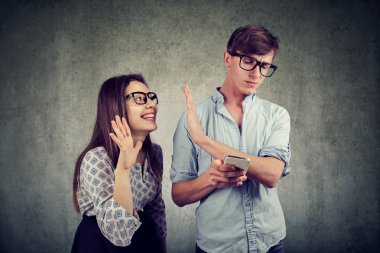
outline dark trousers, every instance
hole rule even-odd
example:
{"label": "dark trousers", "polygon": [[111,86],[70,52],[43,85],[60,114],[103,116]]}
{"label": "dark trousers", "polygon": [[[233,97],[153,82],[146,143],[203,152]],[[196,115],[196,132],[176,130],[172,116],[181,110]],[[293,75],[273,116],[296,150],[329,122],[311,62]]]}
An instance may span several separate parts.
{"label": "dark trousers", "polygon": [[95,215],[90,217],[83,215],[83,218],[77,229],[72,247],[71,253],[136,253],[155,252],[159,252],[159,240],[153,230],[153,224],[150,218],[146,216],[143,212],[138,212],[139,216],[142,223],[138,230],[134,234],[130,245],[126,247],[119,247],[114,245],[106,238],[102,234],[97,223]]}
{"label": "dark trousers", "polygon": [[[280,241],[278,244],[272,247],[271,247],[267,253],[283,253],[283,241]],[[196,253],[208,253],[204,251],[197,246],[199,245],[196,245]]]}
{"label": "dark trousers", "polygon": [[283,253],[284,251],[283,249],[284,247],[282,239],[278,244],[272,247],[271,247],[267,253]]}

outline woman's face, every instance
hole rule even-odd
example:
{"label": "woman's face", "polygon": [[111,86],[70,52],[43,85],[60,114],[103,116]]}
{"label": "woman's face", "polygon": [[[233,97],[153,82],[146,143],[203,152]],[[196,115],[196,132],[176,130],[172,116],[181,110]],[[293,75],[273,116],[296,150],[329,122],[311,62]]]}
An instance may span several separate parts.
{"label": "woman's face", "polygon": [[[156,104],[152,100],[147,97],[145,104],[137,104],[134,100],[143,101],[141,94],[135,94],[135,98],[131,97],[125,100],[127,115],[128,119],[127,119],[132,135],[146,135],[153,131],[157,129],[156,120],[156,116],[158,108]],[[148,93],[149,91],[148,87],[143,83],[136,81],[132,81],[125,90],[124,95],[126,96],[134,92],[139,92]]]}

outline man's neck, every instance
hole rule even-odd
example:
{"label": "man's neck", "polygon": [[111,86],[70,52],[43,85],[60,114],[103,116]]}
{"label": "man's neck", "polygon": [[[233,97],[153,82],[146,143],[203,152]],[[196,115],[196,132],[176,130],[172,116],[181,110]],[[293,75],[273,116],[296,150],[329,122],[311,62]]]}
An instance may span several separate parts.
{"label": "man's neck", "polygon": [[246,95],[235,89],[225,81],[224,85],[218,90],[223,94],[224,98],[224,105],[227,110],[235,121],[240,129],[241,125],[242,125],[243,113],[242,103],[245,99]]}
{"label": "man's neck", "polygon": [[227,104],[240,107],[242,106],[242,102],[243,102],[247,95],[244,94],[237,90],[232,88],[232,85],[227,85],[229,84],[225,81],[223,85],[219,90],[223,95],[224,97],[224,102],[225,106]]}

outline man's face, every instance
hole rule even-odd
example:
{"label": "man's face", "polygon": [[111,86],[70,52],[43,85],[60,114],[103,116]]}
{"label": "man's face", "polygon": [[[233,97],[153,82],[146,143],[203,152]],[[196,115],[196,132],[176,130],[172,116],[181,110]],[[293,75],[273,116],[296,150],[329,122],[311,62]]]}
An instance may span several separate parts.
{"label": "man's face", "polygon": [[[260,72],[260,68],[258,64],[254,69],[248,71],[244,70],[239,66],[240,62],[240,56],[231,56],[228,52],[224,52],[224,61],[226,65],[227,69],[227,75],[226,79],[227,79],[230,86],[231,84],[233,89],[238,91],[243,94],[248,95],[255,93],[258,88],[264,80],[265,78]],[[270,63],[272,62],[274,56],[274,52],[272,51],[265,55],[248,55],[251,57],[261,62]],[[242,53],[238,51],[236,52],[242,54]]]}

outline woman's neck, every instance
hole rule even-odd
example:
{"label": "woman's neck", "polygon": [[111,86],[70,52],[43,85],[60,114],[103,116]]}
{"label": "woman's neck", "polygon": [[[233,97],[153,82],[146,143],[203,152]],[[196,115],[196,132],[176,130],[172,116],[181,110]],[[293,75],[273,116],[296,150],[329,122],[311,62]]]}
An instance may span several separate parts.
{"label": "woman's neck", "polygon": [[141,141],[143,143],[148,135],[147,133],[140,133],[132,132],[132,136],[134,144],[135,147],[137,141]]}
{"label": "woman's neck", "polygon": [[[145,140],[148,134],[142,133],[132,133],[133,143],[134,141],[133,145],[135,146],[137,141],[144,143]],[[141,148],[136,159],[136,162],[143,164],[145,160],[146,156],[146,155],[142,148]]]}
{"label": "woman's neck", "polygon": [[146,158],[146,153],[141,149],[138,154],[136,160],[136,162],[141,164],[142,166]]}

